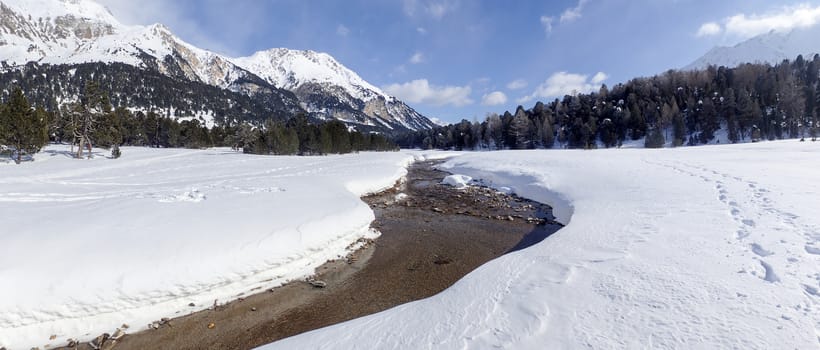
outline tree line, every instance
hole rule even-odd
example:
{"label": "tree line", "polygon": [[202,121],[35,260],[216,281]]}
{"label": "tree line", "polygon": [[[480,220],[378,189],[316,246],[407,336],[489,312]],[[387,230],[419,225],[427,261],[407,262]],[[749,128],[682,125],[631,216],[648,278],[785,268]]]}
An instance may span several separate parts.
{"label": "tree line", "polygon": [[[171,61],[165,65],[174,69],[160,71],[154,58],[145,56],[146,66],[140,67],[119,63],[94,62],[74,64],[41,64],[34,62],[12,69],[0,69],[0,86],[16,86],[21,88],[32,104],[42,107],[48,111],[56,111],[68,101],[73,101],[82,94],[87,83],[93,81],[107,94],[113,106],[126,106],[133,110],[153,111],[160,117],[185,116],[191,118],[208,117],[217,125],[237,125],[243,122],[261,126],[268,119],[284,122],[300,113],[307,113],[312,122],[318,123],[328,117],[323,113],[306,111],[295,93],[275,86],[248,72],[240,72],[239,78],[223,88],[188,78],[181,68]],[[324,93],[317,85],[306,84],[297,91],[310,104],[326,105],[337,114],[345,114],[345,120],[361,120],[364,116],[361,111],[350,108],[343,100],[349,97]],[[369,125],[363,123],[355,126],[361,132],[378,132],[391,135],[405,129],[397,123],[391,123],[394,127],[379,124]],[[10,90],[0,89],[0,99],[8,99]]]}
{"label": "tree line", "polygon": [[178,120],[149,111],[132,111],[123,107],[113,108],[108,96],[95,81],[89,81],[77,101],[61,105],[53,112],[40,107],[32,107],[22,90],[15,87],[5,103],[0,104],[0,147],[15,158],[18,163],[37,152],[49,142],[69,143],[76,158],[91,157],[91,148],[96,147],[111,149],[113,158],[121,154],[119,147],[124,145],[163,148],[192,148],[227,147],[253,154],[298,155],[315,155],[338,154],[362,151],[384,151],[397,150],[398,146],[383,135],[350,130],[343,122],[331,121],[315,124],[302,112],[286,121],[271,117],[263,122],[244,121],[233,123],[229,121],[209,127],[202,121],[195,118]]}
{"label": "tree line", "polygon": [[519,106],[514,113],[490,114],[481,122],[463,120],[456,124],[405,134],[396,140],[403,147],[450,149],[504,149],[620,147],[625,142],[643,141],[645,147],[656,148],[670,146],[696,145],[714,142],[718,131],[725,132],[729,142],[738,142],[811,137],[814,141],[820,134],[820,78],[820,55],[816,55],[809,61],[800,56],[794,61],[785,60],[775,66],[764,64],[746,64],[733,68],[712,66],[698,71],[670,71],[648,78],[638,78],[611,88],[603,85],[598,92],[568,95],[550,102],[538,102],[530,109]]}
{"label": "tree line", "polygon": [[375,133],[364,133],[349,130],[345,124],[337,120],[327,121],[320,124],[311,123],[305,114],[299,114],[286,122],[282,122],[269,119],[260,127],[254,127],[246,123],[239,126],[236,134],[234,148],[241,147],[245,153],[281,155],[311,155],[340,154],[363,151],[395,151],[399,150],[399,146],[383,135]]}

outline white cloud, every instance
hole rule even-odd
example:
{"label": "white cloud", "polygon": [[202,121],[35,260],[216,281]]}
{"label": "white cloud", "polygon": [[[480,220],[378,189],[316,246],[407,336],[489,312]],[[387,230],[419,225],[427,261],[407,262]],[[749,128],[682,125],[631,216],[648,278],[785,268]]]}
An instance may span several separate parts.
{"label": "white cloud", "polygon": [[403,10],[406,16],[412,17],[422,12],[434,19],[439,20],[448,14],[458,9],[459,5],[459,0],[429,0],[425,1],[413,0],[403,0]]}
{"label": "white cloud", "polygon": [[508,97],[503,92],[499,91],[495,91],[488,94],[483,95],[482,99],[481,104],[485,106],[495,106],[504,104],[508,102]]}
{"label": "white cloud", "polygon": [[427,8],[428,13],[434,18],[437,19],[441,19],[448,12],[448,8],[442,3],[432,3],[434,4],[430,4]]}
{"label": "white cloud", "polygon": [[697,37],[713,36],[722,33],[722,28],[718,23],[712,22],[708,22],[701,25],[701,26],[696,34]]}
{"label": "white cloud", "polygon": [[389,77],[393,78],[394,77],[399,75],[403,75],[407,73],[406,65],[402,64],[396,67],[395,67],[391,73],[389,73]]}
{"label": "white cloud", "polygon": [[423,53],[421,52],[416,52],[415,54],[410,57],[409,62],[412,64],[419,64],[425,62],[426,59]]}
{"label": "white cloud", "polygon": [[528,86],[528,82],[526,80],[522,79],[517,79],[515,80],[510,82],[505,86],[510,90],[519,90],[527,87]]}
{"label": "white cloud", "polygon": [[577,5],[575,7],[566,9],[560,16],[560,23],[566,23],[574,21],[580,18],[582,15],[583,8],[584,8],[588,1],[589,0],[579,0]]}
{"label": "white cloud", "polygon": [[425,28],[421,27],[417,27],[416,30],[418,33],[422,35],[426,35],[427,34],[427,30]]}
{"label": "white cloud", "polygon": [[592,85],[598,85],[598,88],[605,81],[610,77],[605,73],[603,72],[597,72],[593,77],[591,81]]}
{"label": "white cloud", "polygon": [[552,28],[553,28],[552,24],[554,20],[554,18],[553,17],[545,16],[541,16],[540,19],[541,25],[543,26],[546,33],[549,34],[552,32]]}
{"label": "white cloud", "polygon": [[696,34],[699,37],[719,34],[722,31],[729,35],[742,38],[748,38],[774,30],[783,32],[798,28],[807,28],[812,27],[820,23],[820,5],[814,6],[807,4],[801,4],[796,6],[787,6],[761,15],[757,14],[751,14],[749,15],[741,13],[726,18],[722,21],[723,25],[715,22],[703,23]]}
{"label": "white cloud", "polygon": [[539,98],[559,98],[568,95],[572,95],[580,93],[586,93],[594,91],[600,88],[601,84],[608,79],[608,75],[602,72],[598,72],[590,79],[589,75],[575,74],[562,71],[553,74],[543,83],[537,87],[533,93],[518,100],[519,103],[527,102]]}
{"label": "white cloud", "polygon": [[341,24],[337,27],[336,34],[343,37],[347,37],[350,32],[349,28],[348,28],[342,24]]}
{"label": "white cloud", "polygon": [[473,83],[476,84],[485,85],[491,82],[492,80],[491,78],[487,77],[480,77],[475,79],[474,78]]}
{"label": "white cloud", "polygon": [[[569,23],[574,21],[582,17],[582,13],[584,8],[589,1],[590,0],[578,0],[576,7],[568,8],[560,15],[559,20],[560,23]],[[555,21],[555,17],[551,16],[543,15],[540,18],[540,22],[545,31],[548,35],[552,33],[553,27]]]}
{"label": "white cloud", "polygon": [[404,0],[403,3],[403,10],[406,15],[411,17],[415,15],[417,6],[417,0]]}
{"label": "white cloud", "polygon": [[812,7],[807,4],[804,4],[792,7],[785,7],[778,12],[760,16],[756,15],[747,16],[744,14],[738,14],[727,19],[725,27],[728,33],[749,37],[764,33],[773,30],[790,30],[794,28],[807,28],[816,25],[820,19],[820,6]]}
{"label": "white cloud", "polygon": [[[251,2],[239,1],[202,7],[202,12],[197,14],[202,20],[192,20],[189,7],[180,1],[154,0],[95,0],[99,3],[107,7],[119,21],[129,25],[149,25],[155,23],[161,23],[167,25],[174,33],[187,42],[208,50],[223,54],[234,56],[240,54],[238,46],[245,40],[256,34],[258,30],[257,25],[265,19],[265,14],[260,11],[254,11],[255,4]],[[217,34],[204,27],[202,23],[207,23],[212,27],[222,28]]]}
{"label": "white cloud", "polygon": [[521,105],[522,105],[531,101],[535,98],[531,96],[524,96],[517,99],[516,100],[517,103]]}
{"label": "white cloud", "polygon": [[432,117],[428,117],[428,119],[438,126],[446,126],[450,124],[438,118]]}
{"label": "white cloud", "polygon": [[475,103],[470,97],[473,89],[469,86],[437,86],[429,84],[428,80],[424,79],[419,79],[402,84],[392,84],[381,87],[385,92],[407,102],[438,106],[450,105],[456,107],[461,107]]}

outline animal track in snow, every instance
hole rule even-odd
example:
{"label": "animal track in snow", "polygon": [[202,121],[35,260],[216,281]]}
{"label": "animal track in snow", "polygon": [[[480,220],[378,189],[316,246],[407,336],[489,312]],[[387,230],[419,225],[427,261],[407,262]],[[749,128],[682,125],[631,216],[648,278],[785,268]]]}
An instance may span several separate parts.
{"label": "animal track in snow", "polygon": [[818,288],[804,284],[803,286],[806,293],[816,297],[820,297],[820,291],[818,291]]}
{"label": "animal track in snow", "polygon": [[[734,238],[739,242],[751,238],[764,240],[746,245],[738,253],[752,251],[752,259],[756,259],[766,273],[752,272],[752,274],[770,283],[782,282],[777,270],[785,267],[785,275],[798,276],[794,263],[804,258],[797,252],[802,248],[808,256],[815,257],[820,256],[820,228],[803,223],[799,216],[786,210],[775,203],[772,190],[755,181],[748,181],[739,176],[723,173],[712,169],[679,162],[656,164],[670,168],[676,172],[699,178],[714,188],[717,200],[724,204],[727,212],[737,225]],[[792,238],[805,238],[805,244],[791,243],[792,239],[770,242],[764,238],[769,230],[786,234],[793,234]],[[812,286],[804,289],[808,295],[815,297],[820,296],[820,287],[814,287],[820,283],[820,273],[815,280],[803,280],[801,285]],[[763,261],[764,258],[772,257],[776,253],[785,252],[778,260]],[[781,267],[781,259],[788,263]]]}
{"label": "animal track in snow", "polygon": [[804,247],[806,252],[809,254],[816,255],[820,255],[820,248],[815,247],[808,245],[807,245]]}
{"label": "animal track in snow", "polygon": [[772,266],[764,261],[760,259],[760,263],[763,268],[764,268],[765,272],[765,276],[763,277],[763,281],[764,280],[771,283],[780,282],[780,278],[779,277],[775,272]]}
{"label": "animal track in snow", "polygon": [[170,196],[166,196],[158,200],[162,203],[187,202],[193,202],[195,203],[204,201],[206,198],[205,194],[198,191],[198,189],[192,189],[189,191],[187,191],[180,194]]}
{"label": "animal track in snow", "polygon": [[750,246],[752,247],[752,251],[757,255],[761,257],[766,257],[774,254],[774,253],[765,249],[760,245],[756,243],[754,243]]}

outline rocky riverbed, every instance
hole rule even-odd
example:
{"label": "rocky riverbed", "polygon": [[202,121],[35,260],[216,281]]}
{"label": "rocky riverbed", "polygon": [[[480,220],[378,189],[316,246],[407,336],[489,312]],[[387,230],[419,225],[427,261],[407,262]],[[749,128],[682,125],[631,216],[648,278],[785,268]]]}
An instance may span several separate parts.
{"label": "rocky riverbed", "polygon": [[383,234],[375,241],[363,240],[351,246],[359,248],[342,259],[328,262],[316,270],[316,275],[304,281],[295,281],[268,291],[255,291],[235,301],[225,304],[215,303],[210,309],[171,319],[156,320],[147,331],[122,335],[127,329],[111,334],[118,339],[102,336],[92,343],[73,344],[65,349],[249,349],[283,338],[384,310],[400,304],[428,297],[440,292],[477,267],[503,254],[535,244],[561,228],[553,219],[550,206],[480,186],[469,186],[460,190],[440,183],[448,173],[435,169],[438,162],[429,161],[412,164],[405,180],[388,190],[363,198],[374,210],[377,219],[371,225]]}

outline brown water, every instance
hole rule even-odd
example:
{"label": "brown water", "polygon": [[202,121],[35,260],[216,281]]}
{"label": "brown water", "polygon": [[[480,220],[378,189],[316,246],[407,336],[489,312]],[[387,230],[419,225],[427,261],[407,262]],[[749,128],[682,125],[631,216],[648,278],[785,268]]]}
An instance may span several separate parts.
{"label": "brown water", "polygon": [[[317,288],[304,281],[295,281],[270,291],[264,291],[215,308],[172,319],[158,329],[127,335],[114,344],[107,343],[115,349],[248,349],[304,332],[374,313],[408,302],[435,295],[481,265],[508,252],[525,248],[540,241],[562,227],[553,221],[549,206],[485,188],[472,187],[465,190],[457,190],[439,183],[448,173],[436,170],[437,162],[421,162],[411,166],[405,183],[383,192],[362,198],[375,210],[376,218],[372,226],[382,232],[381,236],[345,259],[329,262],[318,268],[315,279],[326,283],[326,288]],[[408,194],[406,199],[395,201],[398,193]],[[77,348],[90,349],[87,343]]]}

